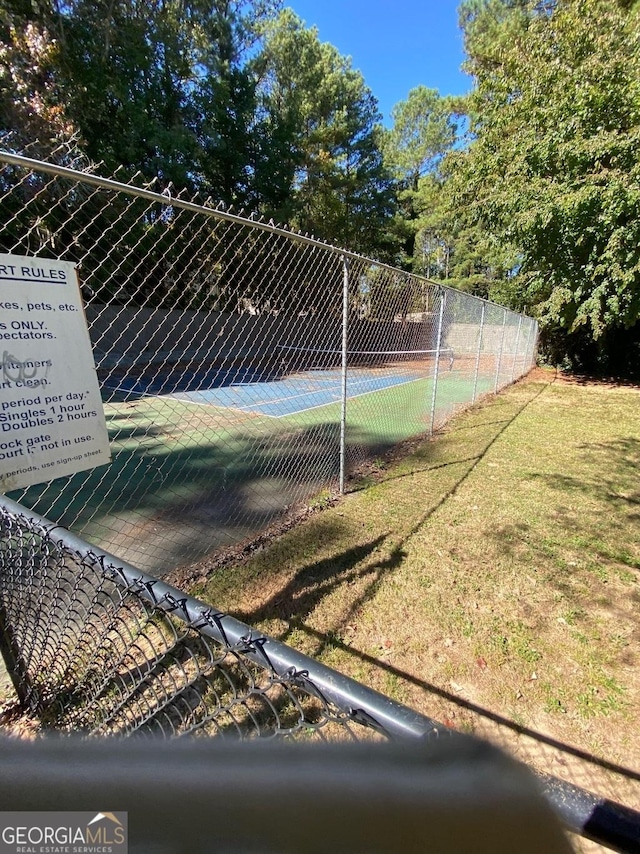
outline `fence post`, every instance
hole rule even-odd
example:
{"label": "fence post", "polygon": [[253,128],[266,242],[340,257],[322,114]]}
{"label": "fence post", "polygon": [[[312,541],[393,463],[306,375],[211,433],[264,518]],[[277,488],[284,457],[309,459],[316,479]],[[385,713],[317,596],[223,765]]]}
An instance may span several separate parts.
{"label": "fence post", "polygon": [[486,305],[484,301],[482,303],[482,308],[479,332],[478,345],[475,368],[473,389],[472,398],[472,403],[475,403],[477,394],[477,385],[481,353],[482,349],[484,324]]}
{"label": "fence post", "polygon": [[532,366],[536,365],[536,359],[540,342],[540,328],[539,324],[536,320],[535,322],[533,340],[531,351],[531,356]]}
{"label": "fence post", "polygon": [[446,301],[446,289],[440,288],[440,304],[438,326],[437,338],[435,354],[435,365],[433,382],[431,408],[430,427],[430,435],[432,435],[434,430],[437,392],[437,388],[439,369],[439,365],[444,309]]}
{"label": "fence post", "polygon": [[500,346],[500,350],[498,356],[496,372],[494,393],[497,393],[499,385],[499,381],[501,365],[502,355],[504,346],[504,342],[506,326],[507,314],[507,310],[503,308],[503,319],[502,336]]}
{"label": "fence post", "polygon": [[340,494],[344,494],[345,490],[346,468],[346,428],[347,406],[347,379],[348,357],[348,321],[349,299],[349,273],[348,260],[346,256],[342,256],[343,272],[343,309],[342,332],[342,378],[340,433],[340,477],[339,488]]}
{"label": "fence post", "polygon": [[530,366],[529,350],[530,344],[532,327],[532,323],[530,321],[527,325],[526,342],[523,348],[523,366],[522,373],[523,375],[529,370]]}
{"label": "fence post", "polygon": [[5,666],[17,696],[20,706],[23,710],[38,714],[42,712],[39,696],[33,685],[32,680],[25,662],[20,643],[16,641],[10,623],[6,615],[4,605],[0,603],[0,659],[4,659]]}
{"label": "fence post", "polygon": [[522,324],[522,315],[519,315],[519,320],[514,353],[513,367],[512,368],[511,382],[515,380],[516,366],[520,342],[520,336]]}
{"label": "fence post", "polygon": [[537,321],[530,319],[530,335],[528,343],[528,351],[529,369],[533,368],[536,363],[536,356],[538,344],[539,332]]}

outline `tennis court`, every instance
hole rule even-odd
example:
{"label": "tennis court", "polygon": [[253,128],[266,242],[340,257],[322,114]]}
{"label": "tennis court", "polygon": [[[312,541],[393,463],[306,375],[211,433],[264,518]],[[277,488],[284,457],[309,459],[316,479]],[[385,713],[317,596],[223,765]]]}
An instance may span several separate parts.
{"label": "tennis court", "polygon": [[[119,376],[116,371],[103,383],[106,389],[134,397],[140,395],[168,396],[189,403],[229,408],[245,413],[280,418],[339,402],[342,397],[342,372],[339,366],[310,368],[289,373],[290,368],[282,362],[278,370],[246,366],[233,368],[195,367],[186,365],[150,366],[135,375],[130,372]],[[365,367],[354,367],[347,369],[346,394],[350,399],[424,379],[433,373],[435,361],[431,357],[432,351],[424,351],[429,353],[429,358],[407,360],[399,362],[391,361],[397,354],[385,353],[384,363]],[[380,356],[360,351],[351,355],[354,360]]]}

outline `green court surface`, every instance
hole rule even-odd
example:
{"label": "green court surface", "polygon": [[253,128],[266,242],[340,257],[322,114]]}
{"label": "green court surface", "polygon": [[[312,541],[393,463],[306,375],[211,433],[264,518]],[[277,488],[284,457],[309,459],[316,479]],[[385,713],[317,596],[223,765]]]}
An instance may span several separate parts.
{"label": "green court surface", "polygon": [[[175,527],[219,528],[218,543],[241,538],[261,527],[297,497],[307,497],[335,482],[339,469],[340,403],[331,403],[278,418],[248,413],[220,406],[198,405],[166,396],[107,403],[104,408],[112,447],[112,463],[11,494],[12,498],[118,555],[116,545],[131,538],[152,542],[158,530]],[[379,453],[402,440],[429,431],[433,383],[431,378],[409,382],[361,395],[347,402],[347,446],[358,451],[358,457]],[[471,402],[474,382],[467,375],[453,371],[440,375],[437,390],[437,410],[458,408]],[[255,509],[256,499],[249,494],[257,489],[268,504],[270,490],[274,506]],[[488,378],[478,381],[478,395],[490,390]]]}

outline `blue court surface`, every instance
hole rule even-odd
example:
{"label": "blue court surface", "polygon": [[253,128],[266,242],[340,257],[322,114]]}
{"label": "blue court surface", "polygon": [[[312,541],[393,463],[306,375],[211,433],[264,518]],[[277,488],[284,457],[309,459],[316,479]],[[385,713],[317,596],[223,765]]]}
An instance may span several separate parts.
{"label": "blue court surface", "polygon": [[[106,389],[134,396],[139,395],[169,396],[175,399],[196,404],[228,407],[239,411],[277,418],[295,414],[306,410],[339,402],[342,396],[342,379],[340,369],[312,370],[284,376],[257,369],[240,368],[184,372],[178,377],[169,375],[139,376],[110,376],[104,384]],[[354,368],[347,372],[347,396],[351,398],[425,378],[427,373],[407,370],[387,372]]]}

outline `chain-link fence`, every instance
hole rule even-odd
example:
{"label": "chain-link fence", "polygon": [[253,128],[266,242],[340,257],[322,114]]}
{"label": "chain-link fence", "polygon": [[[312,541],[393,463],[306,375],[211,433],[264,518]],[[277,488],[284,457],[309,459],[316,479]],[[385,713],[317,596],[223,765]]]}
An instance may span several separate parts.
{"label": "chain-link fence", "polygon": [[[459,738],[452,730],[350,679],[97,548],[4,497],[0,501],[0,645],[23,712],[37,722],[38,732],[81,733],[88,737],[111,735],[173,738],[202,735],[236,739],[339,740],[395,740]],[[602,763],[530,732],[516,744],[494,715],[486,721],[488,738],[536,768],[544,794],[569,829],[623,851],[634,851],[640,829],[640,814],[629,807],[640,775],[609,765],[606,775],[616,781],[621,803],[609,802],[611,784],[603,791]],[[564,781],[548,774],[549,756],[564,751]],[[593,794],[573,784],[584,780],[586,767]]]}
{"label": "chain-link fence", "polygon": [[171,737],[188,734],[229,735],[242,738],[280,736],[311,738],[356,737],[360,730],[387,735],[425,732],[422,718],[390,703],[391,716],[375,708],[378,697],[373,693],[237,621],[129,565],[112,560],[110,556],[4,498],[0,510],[0,630],[4,652],[20,705],[49,729],[97,736],[143,734]]}
{"label": "chain-link fence", "polygon": [[[0,252],[73,261],[77,267],[110,436],[112,464],[11,493],[20,502],[144,569],[158,573],[252,535],[323,490],[338,491],[361,464],[408,437],[434,430],[459,408],[501,388],[529,371],[535,359],[538,327],[534,321],[487,302],[280,228],[187,200],[155,186],[136,186],[98,177],[86,163],[81,170],[67,149],[58,149],[47,164],[9,151],[0,152]],[[11,354],[3,353],[3,372]]]}

